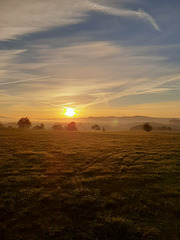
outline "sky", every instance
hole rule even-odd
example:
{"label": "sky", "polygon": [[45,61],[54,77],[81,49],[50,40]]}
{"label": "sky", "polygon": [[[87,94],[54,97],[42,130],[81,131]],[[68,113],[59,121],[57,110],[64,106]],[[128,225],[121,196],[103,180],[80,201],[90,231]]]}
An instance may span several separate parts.
{"label": "sky", "polygon": [[63,118],[64,108],[68,107],[76,109],[77,117],[100,116],[127,116],[140,115],[158,117],[180,117],[180,20],[179,16],[180,8],[180,0],[58,0],[0,0],[0,116],[19,118],[25,116],[32,118]]}

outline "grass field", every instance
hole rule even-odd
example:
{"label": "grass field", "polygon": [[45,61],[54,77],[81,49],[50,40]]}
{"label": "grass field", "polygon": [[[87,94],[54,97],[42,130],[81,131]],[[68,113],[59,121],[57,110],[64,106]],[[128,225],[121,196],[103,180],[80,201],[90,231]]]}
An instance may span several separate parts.
{"label": "grass field", "polygon": [[0,239],[45,240],[53,239],[66,240],[112,240],[116,239],[125,240],[135,240],[140,239],[144,240],[161,239],[176,240],[180,239],[180,133],[170,132],[157,133],[115,132],[62,132],[7,129],[0,131],[0,188],[1,192],[0,205],[1,218],[0,233]]}

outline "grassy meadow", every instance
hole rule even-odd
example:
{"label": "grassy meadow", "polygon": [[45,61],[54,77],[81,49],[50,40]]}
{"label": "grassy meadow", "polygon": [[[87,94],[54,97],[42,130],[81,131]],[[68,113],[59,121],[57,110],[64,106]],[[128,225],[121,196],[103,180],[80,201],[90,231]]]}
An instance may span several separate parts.
{"label": "grassy meadow", "polygon": [[176,132],[70,132],[7,129],[0,131],[0,219],[0,239],[12,240],[48,240],[52,239],[67,240],[112,240],[116,239],[125,240],[146,240],[161,239],[176,240],[180,239],[180,133]]}

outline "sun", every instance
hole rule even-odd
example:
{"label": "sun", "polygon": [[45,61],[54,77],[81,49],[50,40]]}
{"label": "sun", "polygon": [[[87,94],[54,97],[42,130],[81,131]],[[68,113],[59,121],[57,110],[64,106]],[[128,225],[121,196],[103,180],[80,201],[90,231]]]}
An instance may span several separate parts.
{"label": "sun", "polygon": [[75,109],[66,107],[65,110],[64,114],[69,117],[72,117],[76,114]]}

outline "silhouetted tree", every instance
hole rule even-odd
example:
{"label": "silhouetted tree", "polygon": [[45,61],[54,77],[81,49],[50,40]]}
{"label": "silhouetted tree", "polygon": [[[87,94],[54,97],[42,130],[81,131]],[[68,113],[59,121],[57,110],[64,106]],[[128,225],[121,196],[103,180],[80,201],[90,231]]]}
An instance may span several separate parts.
{"label": "silhouetted tree", "polygon": [[32,125],[31,124],[30,120],[26,117],[27,118],[22,118],[19,120],[17,124],[18,124],[19,128],[28,128]]}
{"label": "silhouetted tree", "polygon": [[66,130],[69,131],[77,131],[77,129],[75,123],[76,122],[72,122],[70,123],[66,126]]}
{"label": "silhouetted tree", "polygon": [[33,129],[40,130],[44,129],[44,124],[41,123],[40,125],[37,125],[33,127]]}
{"label": "silhouetted tree", "polygon": [[105,126],[104,128],[103,126],[102,131],[106,131]]}
{"label": "silhouetted tree", "polygon": [[152,126],[148,123],[144,123],[143,125],[143,129],[147,132],[153,131],[152,130]]}
{"label": "silhouetted tree", "polygon": [[54,130],[63,131],[64,130],[62,126],[60,124],[56,124],[52,126],[53,131]]}
{"label": "silhouetted tree", "polygon": [[96,124],[92,126],[91,129],[97,131],[101,130],[101,127],[98,125]]}
{"label": "silhouetted tree", "polygon": [[163,126],[156,128],[159,130],[165,130],[169,131],[173,129],[172,128],[168,126]]}

